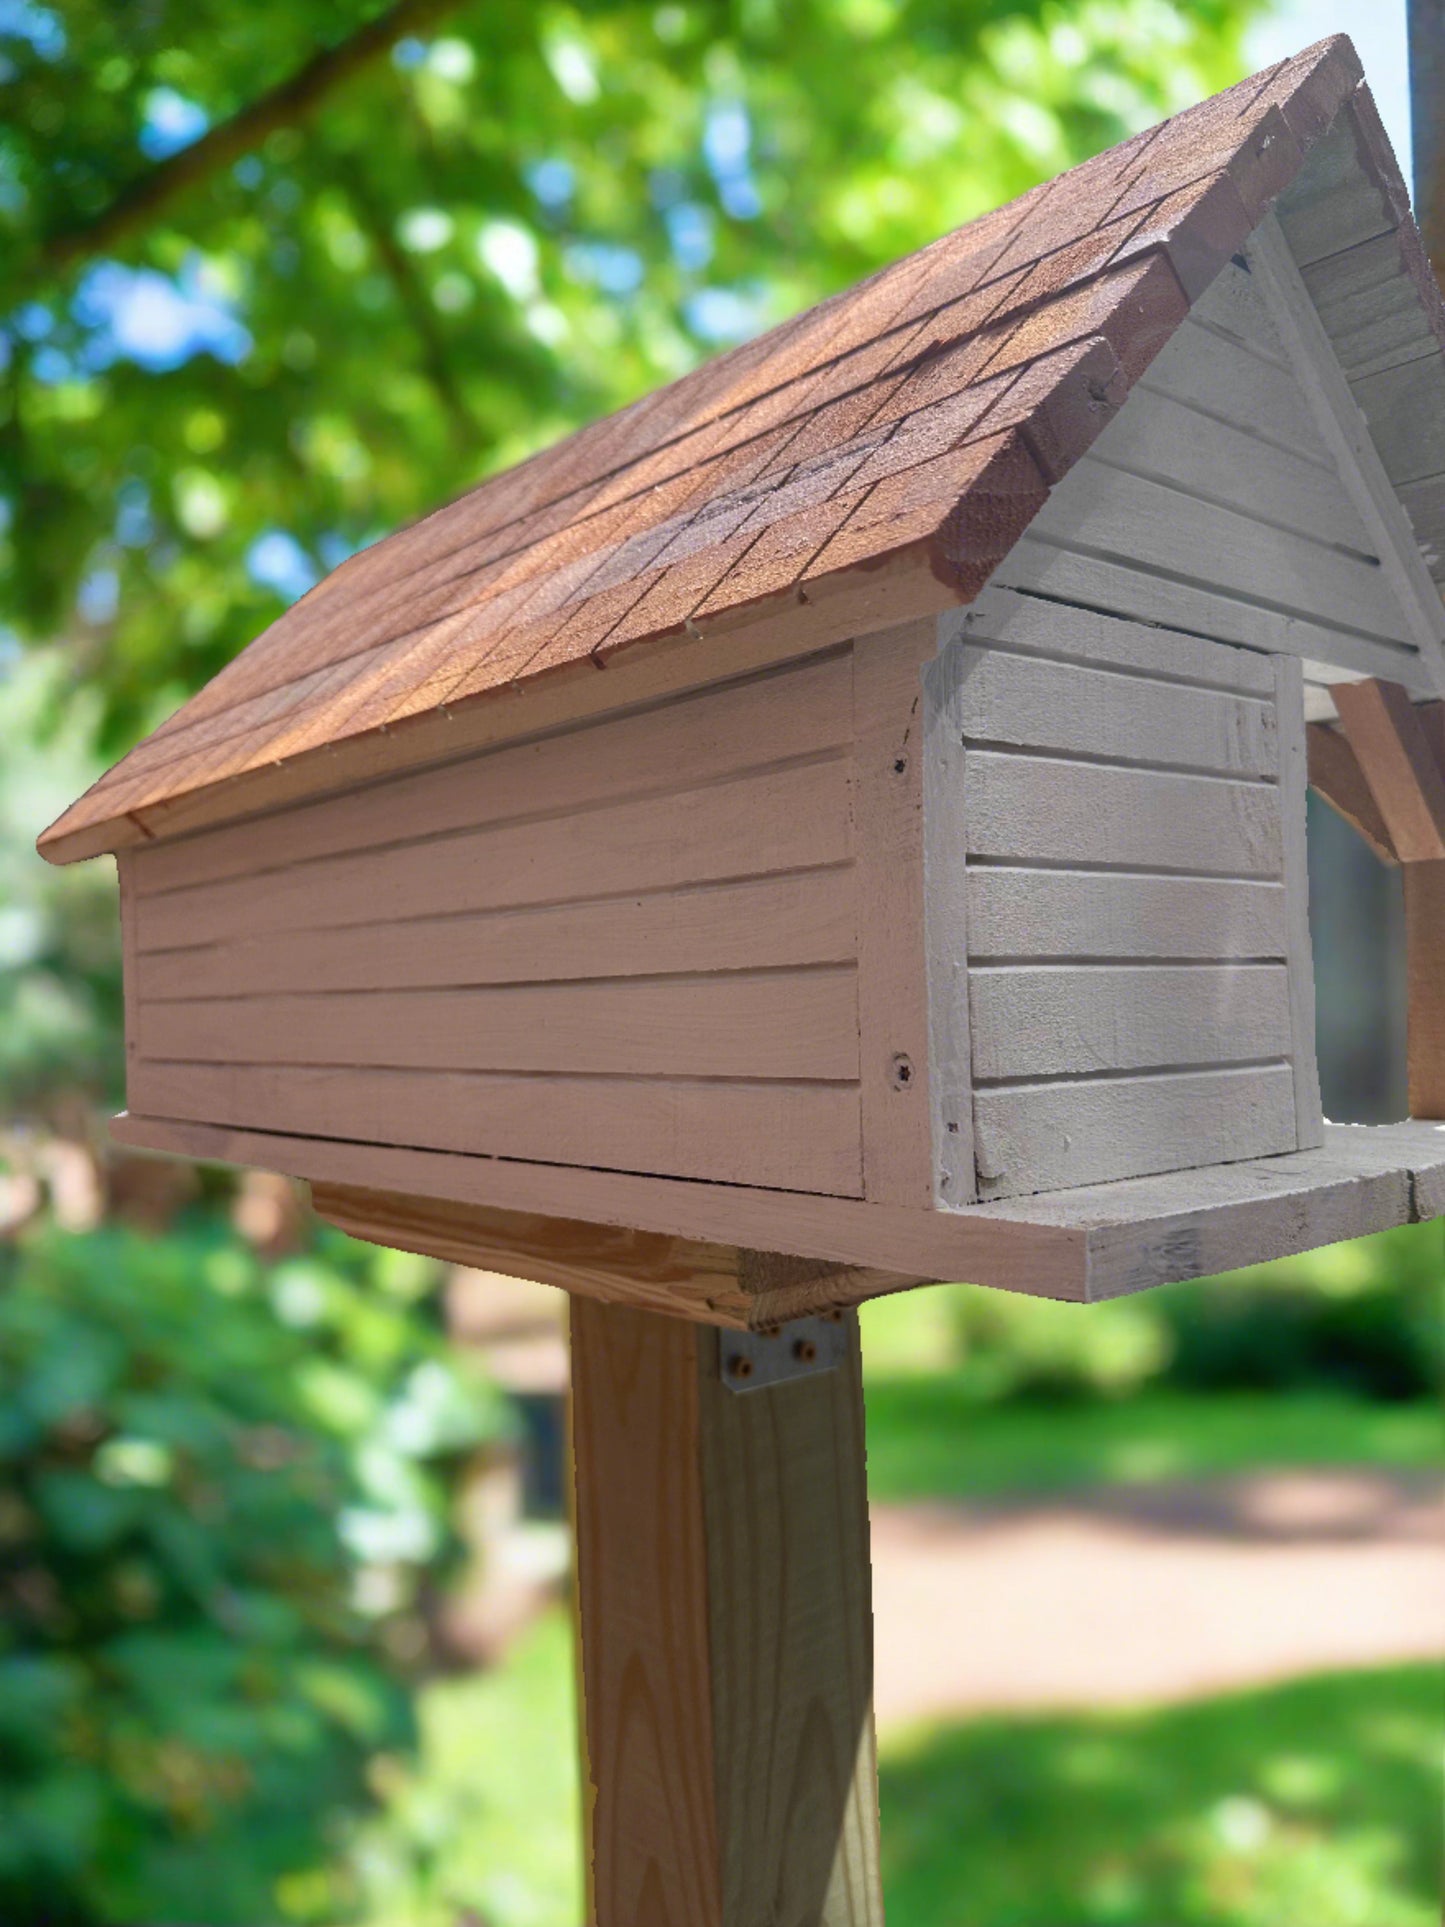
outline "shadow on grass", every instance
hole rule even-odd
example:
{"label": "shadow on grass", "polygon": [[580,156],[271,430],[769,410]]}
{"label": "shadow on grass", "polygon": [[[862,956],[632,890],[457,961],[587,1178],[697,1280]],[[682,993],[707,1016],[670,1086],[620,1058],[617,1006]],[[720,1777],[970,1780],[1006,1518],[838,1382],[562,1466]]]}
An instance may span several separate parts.
{"label": "shadow on grass", "polygon": [[977,1722],[885,1745],[882,1775],[883,1852],[888,1918],[915,1927],[1439,1927],[1441,1850],[1441,1740],[1445,1725],[1445,1675],[1436,1667],[1329,1676],[1149,1714]]}

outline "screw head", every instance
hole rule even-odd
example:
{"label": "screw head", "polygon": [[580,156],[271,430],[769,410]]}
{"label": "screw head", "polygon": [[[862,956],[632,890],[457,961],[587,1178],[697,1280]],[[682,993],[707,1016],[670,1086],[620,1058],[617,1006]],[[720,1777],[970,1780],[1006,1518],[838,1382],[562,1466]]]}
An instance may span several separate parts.
{"label": "screw head", "polygon": [[807,1364],[814,1362],[817,1356],[817,1345],[810,1339],[800,1339],[795,1342],[793,1349],[794,1358],[800,1363]]}
{"label": "screw head", "polygon": [[728,1371],[731,1376],[738,1379],[745,1380],[752,1375],[753,1367],[752,1360],[744,1354],[735,1354],[728,1360]]}

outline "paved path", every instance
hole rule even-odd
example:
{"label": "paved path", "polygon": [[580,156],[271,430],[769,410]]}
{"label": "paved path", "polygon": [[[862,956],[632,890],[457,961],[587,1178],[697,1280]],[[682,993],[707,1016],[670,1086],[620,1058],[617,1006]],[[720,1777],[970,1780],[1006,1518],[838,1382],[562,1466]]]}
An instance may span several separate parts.
{"label": "paved path", "polygon": [[1062,1502],[1003,1507],[877,1506],[872,1513],[879,1727],[993,1711],[1042,1710],[1175,1701],[1327,1670],[1436,1658],[1445,1653],[1445,1497],[1438,1482],[1334,1473],[1258,1476],[1204,1485],[1111,1489]]}

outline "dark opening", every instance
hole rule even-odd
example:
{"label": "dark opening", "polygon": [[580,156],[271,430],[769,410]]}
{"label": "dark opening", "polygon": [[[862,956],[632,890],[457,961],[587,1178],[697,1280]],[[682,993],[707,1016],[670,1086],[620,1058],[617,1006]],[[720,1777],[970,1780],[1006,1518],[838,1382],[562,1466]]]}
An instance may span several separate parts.
{"label": "dark opening", "polygon": [[1312,791],[1309,797],[1309,857],[1310,913],[1317,999],[1317,1039],[1324,1115],[1333,1122],[1393,1122],[1407,1116],[1405,966],[1403,892],[1400,870],[1381,863],[1354,830]]}

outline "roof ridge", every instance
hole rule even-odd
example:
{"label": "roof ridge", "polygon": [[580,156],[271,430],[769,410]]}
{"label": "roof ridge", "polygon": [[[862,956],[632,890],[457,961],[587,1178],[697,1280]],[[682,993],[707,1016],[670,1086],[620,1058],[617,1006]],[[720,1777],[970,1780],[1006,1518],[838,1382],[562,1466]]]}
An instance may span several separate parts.
{"label": "roof ridge", "polygon": [[327,785],[319,753],[579,663],[602,666],[635,641],[693,634],[785,596],[804,604],[820,579],[913,556],[960,601],[973,596],[1204,289],[1300,169],[1306,152],[1355,93],[1361,72],[1349,41],[1336,36],[1124,141],[519,463],[346,561],[99,782],[42,839],[46,854],[62,856],[149,834],[149,811],[299,758],[313,788]]}

